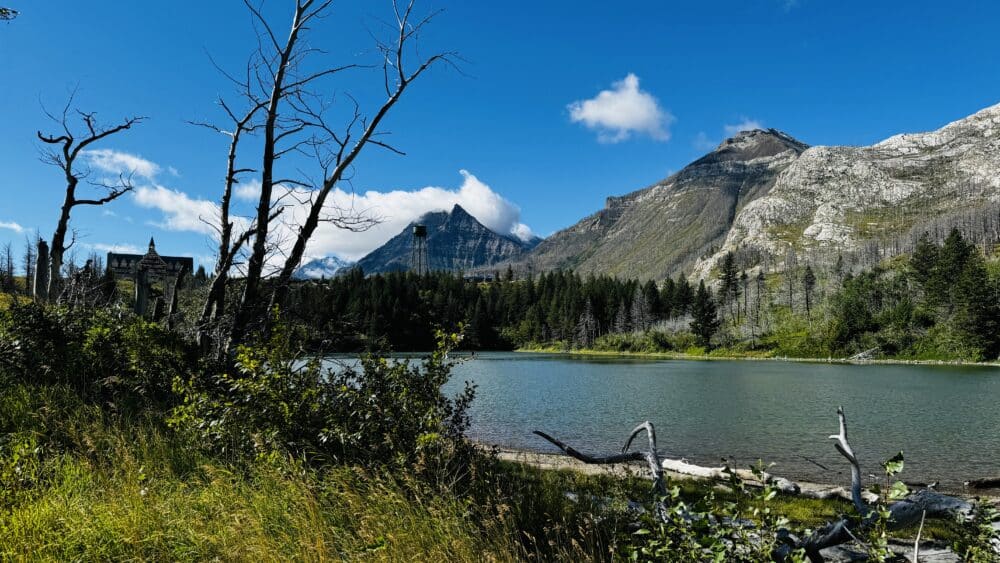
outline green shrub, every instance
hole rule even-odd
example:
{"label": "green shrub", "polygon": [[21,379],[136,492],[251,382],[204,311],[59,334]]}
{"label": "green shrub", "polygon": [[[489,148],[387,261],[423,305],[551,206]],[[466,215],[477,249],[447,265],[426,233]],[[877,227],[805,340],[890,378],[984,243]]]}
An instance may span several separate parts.
{"label": "green shrub", "polygon": [[11,383],[20,382],[39,385],[66,385],[73,389],[86,401],[118,410],[140,411],[150,405],[167,406],[173,401],[172,382],[175,377],[194,369],[196,358],[181,337],[119,308],[96,309],[51,307],[28,303],[0,311],[0,377]]}
{"label": "green shrub", "polygon": [[472,451],[462,436],[468,425],[467,409],[475,392],[469,384],[455,399],[444,396],[440,388],[450,378],[451,364],[446,354],[460,340],[454,335],[438,334],[438,348],[419,364],[372,355],[363,356],[359,367],[325,367],[320,358],[299,359],[291,351],[296,335],[279,327],[265,345],[241,347],[237,352],[234,371],[175,379],[175,390],[184,400],[173,412],[171,425],[194,436],[207,449],[238,458],[255,457],[276,452],[286,452],[318,462],[405,465],[418,471],[438,472]]}

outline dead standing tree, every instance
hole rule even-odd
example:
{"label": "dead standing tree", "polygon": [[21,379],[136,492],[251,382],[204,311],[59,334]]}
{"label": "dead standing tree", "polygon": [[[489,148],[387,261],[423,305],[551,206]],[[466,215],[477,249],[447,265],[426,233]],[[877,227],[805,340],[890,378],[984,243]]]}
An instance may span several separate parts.
{"label": "dead standing tree", "polygon": [[[306,60],[320,51],[302,42],[311,25],[326,16],[332,1],[297,0],[287,39],[282,43],[260,10],[245,2],[259,28],[260,44],[247,69],[246,81],[237,81],[250,109],[240,119],[226,109],[236,128],[231,133],[230,160],[220,216],[220,249],[213,286],[219,285],[203,308],[203,322],[222,307],[226,277],[240,251],[248,252],[243,290],[222,347],[241,343],[254,331],[268,332],[271,308],[283,305],[293,273],[298,266],[315,231],[324,221],[342,229],[361,231],[380,222],[366,211],[339,207],[329,196],[344,180],[365,147],[373,145],[404,154],[382,140],[380,128],[386,116],[412,83],[431,67],[440,63],[453,64],[455,53],[445,52],[419,58],[415,64],[408,65],[420,32],[436,14],[414,21],[412,0],[402,9],[394,2],[393,40],[386,43],[375,38],[386,98],[369,118],[365,116],[358,101],[347,95],[353,106],[345,126],[337,127],[329,115],[335,101],[316,94],[322,80],[366,65],[350,64],[307,70]],[[242,134],[257,133],[262,138],[259,166],[260,192],[250,226],[237,236],[228,220],[229,200],[237,175],[251,170],[236,168],[235,160]],[[316,181],[298,167],[294,177],[280,177],[277,169],[280,158],[293,155],[314,161]],[[300,223],[277,223],[284,198],[294,198],[305,214]],[[290,238],[290,248],[274,238],[283,234]]]}
{"label": "dead standing tree", "polygon": [[[123,173],[115,180],[89,180],[92,173],[86,163],[80,164],[78,160],[85,149],[113,135],[127,130],[146,119],[142,117],[130,117],[113,126],[104,126],[99,123],[95,113],[83,112],[72,108],[74,97],[72,93],[60,116],[56,116],[46,111],[46,115],[61,126],[62,133],[48,134],[37,131],[37,137],[50,148],[43,152],[42,161],[60,169],[66,182],[65,195],[56,227],[51,241],[48,265],[48,285],[43,294],[35,297],[42,300],[57,299],[61,290],[61,272],[65,253],[75,242],[75,235],[71,236],[70,243],[66,242],[73,209],[79,206],[102,206],[115,200],[134,189],[131,174]],[[103,197],[87,198],[78,197],[77,190],[81,181],[85,181],[93,187],[104,191]],[[76,134],[71,126],[71,113],[75,114],[83,124],[85,131]]]}

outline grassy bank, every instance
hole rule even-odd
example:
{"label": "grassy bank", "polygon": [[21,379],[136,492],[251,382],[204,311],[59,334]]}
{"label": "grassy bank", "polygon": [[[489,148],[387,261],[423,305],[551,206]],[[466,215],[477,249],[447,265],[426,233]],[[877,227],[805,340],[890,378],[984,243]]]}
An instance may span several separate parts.
{"label": "grassy bank", "polygon": [[701,349],[689,350],[684,352],[664,351],[653,352],[639,351],[640,352],[581,348],[568,349],[555,346],[530,346],[516,349],[515,352],[561,354],[600,357],[613,357],[649,359],[711,361],[712,360],[740,360],[771,361],[860,365],[872,364],[897,365],[959,365],[993,367],[1000,367],[1000,362],[979,362],[956,359],[942,359],[938,360],[922,359],[887,358],[857,360],[848,358],[792,357],[777,356],[773,351],[743,351],[724,348],[718,348],[708,351]]}
{"label": "grassy bank", "polygon": [[[236,560],[520,561],[525,560],[768,560],[784,530],[798,535],[851,509],[841,502],[778,497],[773,490],[683,481],[667,482],[665,499],[655,496],[645,478],[549,469],[501,460],[464,439],[472,389],[448,398],[440,392],[452,370],[446,353],[459,341],[456,335],[439,334],[440,346],[420,362],[400,363],[377,356],[364,356],[357,371],[323,372],[320,362],[301,363],[288,346],[299,339],[293,330],[277,326],[266,343],[239,348],[230,364],[199,357],[189,342],[161,326],[114,309],[88,310],[14,305],[0,314],[0,560]],[[936,524],[924,533],[963,546],[981,545],[976,526]],[[876,549],[885,538],[865,528],[865,544]]]}
{"label": "grassy bank", "polygon": [[[283,455],[238,462],[202,454],[183,439],[152,421],[118,420],[88,408],[67,410],[66,398],[47,390],[20,388],[7,396],[4,405],[21,414],[21,431],[14,433],[23,442],[56,429],[39,427],[28,411],[50,413],[55,406],[66,416],[59,425],[65,433],[61,452],[21,448],[20,455],[4,457],[5,494],[0,505],[0,559],[89,560],[234,560],[518,561],[531,558],[573,560],[609,558],[627,551],[627,539],[617,531],[629,519],[626,500],[648,498],[649,483],[641,478],[587,475],[571,470],[543,470],[522,463],[495,462],[480,479],[484,488],[464,493],[419,482],[404,475],[355,466],[336,466],[317,471]],[[767,503],[770,510],[804,527],[814,527],[852,510],[847,503],[778,496]],[[704,483],[678,481],[678,500],[693,507],[706,502],[744,504],[747,513],[756,500],[736,493],[716,491]],[[958,524],[934,523],[927,526],[922,537],[951,543],[963,537]],[[916,530],[907,530],[900,537],[912,537]]]}

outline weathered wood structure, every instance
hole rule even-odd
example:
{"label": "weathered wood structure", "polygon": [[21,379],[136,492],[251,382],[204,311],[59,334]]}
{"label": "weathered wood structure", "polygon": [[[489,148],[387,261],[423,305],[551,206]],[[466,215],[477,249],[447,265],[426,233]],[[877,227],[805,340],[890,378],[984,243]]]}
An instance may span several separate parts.
{"label": "weathered wood structure", "polygon": [[[155,242],[151,237],[147,253],[143,255],[110,252],[107,256],[107,268],[117,276],[133,278],[135,282],[135,302],[134,309],[137,314],[142,315],[152,312],[155,318],[161,316],[164,301],[171,304],[171,313],[175,313],[176,303],[176,292],[181,285],[180,280],[184,275],[193,271],[193,259],[189,257],[162,256],[156,251]],[[160,305],[151,309],[150,300],[153,294],[153,285],[157,282],[162,282],[164,298],[155,297],[154,303],[158,300]]]}

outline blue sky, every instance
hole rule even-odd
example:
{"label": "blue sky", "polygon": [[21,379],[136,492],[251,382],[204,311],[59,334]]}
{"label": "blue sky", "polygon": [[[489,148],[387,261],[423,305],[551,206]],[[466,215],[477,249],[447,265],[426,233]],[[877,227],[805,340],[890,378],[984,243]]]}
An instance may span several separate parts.
{"label": "blue sky", "polygon": [[[339,253],[353,259],[389,237],[416,212],[461,202],[489,225],[502,230],[523,224],[543,237],[601,208],[606,196],[625,193],[653,183],[684,166],[740,126],[776,127],[810,144],[868,144],[900,132],[931,130],[1000,101],[1000,42],[995,40],[1000,2],[865,2],[818,0],[758,0],[702,2],[476,1],[422,0],[418,10],[445,9],[421,39],[423,50],[455,49],[463,56],[462,73],[441,66],[417,82],[386,123],[394,144],[408,153],[404,158],[373,147],[361,158],[349,189],[366,197],[388,219],[385,227],[363,235],[327,232],[309,253]],[[248,12],[236,0],[162,2],[6,0],[2,3],[23,11],[18,20],[0,27],[0,194],[0,245],[38,229],[43,237],[51,236],[63,189],[58,171],[40,163],[36,129],[51,129],[39,105],[57,109],[78,84],[77,105],[110,121],[129,115],[148,115],[149,121],[99,147],[157,165],[140,181],[147,189],[143,198],[129,196],[105,209],[80,209],[72,220],[80,235],[80,253],[112,246],[141,247],[154,235],[162,253],[193,255],[208,264],[212,253],[211,239],[197,224],[197,211],[220,196],[226,141],[185,122],[219,117],[214,100],[232,90],[210,63],[208,53],[224,68],[239,69],[255,43]],[[331,64],[372,61],[370,31],[379,32],[378,18],[388,16],[389,2],[341,0],[309,39],[327,51]],[[358,71],[328,86],[331,92],[351,92],[368,108],[378,101],[379,75]],[[280,29],[288,18],[288,0],[265,0],[265,10]]]}

